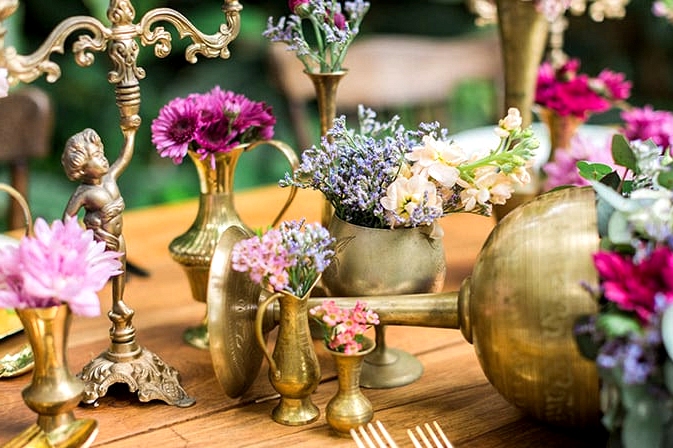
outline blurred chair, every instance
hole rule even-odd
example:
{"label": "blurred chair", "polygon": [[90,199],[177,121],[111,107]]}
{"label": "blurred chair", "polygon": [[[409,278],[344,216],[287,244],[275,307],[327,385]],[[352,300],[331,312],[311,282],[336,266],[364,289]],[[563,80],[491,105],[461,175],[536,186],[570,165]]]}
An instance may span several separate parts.
{"label": "blurred chair", "polygon": [[[34,158],[43,158],[49,155],[54,122],[51,100],[45,92],[35,87],[26,87],[9,92],[8,96],[0,99],[0,163],[9,167],[10,179],[10,184],[28,200],[29,168],[30,160]],[[12,229],[25,227],[23,212],[19,205],[16,201],[10,201],[8,207],[7,228]]]}
{"label": "blurred chair", "polygon": [[[428,105],[445,105],[459,85],[468,80],[488,80],[495,84],[497,93],[501,91],[503,80],[501,55],[498,37],[495,31],[450,38],[437,38],[403,35],[371,35],[358,37],[350,47],[343,65],[349,71],[339,85],[337,97],[337,114],[350,113],[360,104],[379,112],[384,110],[391,111]],[[313,144],[307,105],[316,98],[313,86],[308,77],[303,73],[304,67],[293,52],[287,51],[285,44],[271,44],[270,51],[271,76],[288,101],[290,118],[299,144],[303,150]]]}

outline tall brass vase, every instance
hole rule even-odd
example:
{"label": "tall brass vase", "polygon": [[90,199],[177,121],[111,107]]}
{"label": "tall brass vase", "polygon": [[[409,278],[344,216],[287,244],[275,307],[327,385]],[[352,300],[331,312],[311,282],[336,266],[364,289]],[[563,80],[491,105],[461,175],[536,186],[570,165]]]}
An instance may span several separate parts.
{"label": "tall brass vase", "polygon": [[[269,364],[269,379],[273,387],[280,395],[280,403],[272,410],[272,419],[278,423],[290,426],[298,426],[316,421],[320,414],[319,410],[311,400],[311,394],[317,389],[321,376],[320,365],[316,354],[309,327],[308,306],[309,292],[301,298],[287,292],[278,292],[271,295],[260,304],[256,314],[255,329],[257,341]],[[275,301],[279,301],[280,309],[278,332],[273,354],[269,353],[263,333],[263,324],[265,311]]]}
{"label": "tall brass vase", "polygon": [[58,446],[69,447],[88,446],[96,436],[98,431],[97,422],[91,419],[76,419],[73,412],[82,398],[85,384],[69,371],[67,360],[67,342],[72,316],[70,309],[67,305],[44,308],[16,309],[34,354],[35,363],[31,383],[21,393],[27,406],[38,415],[37,424],[32,426],[4,447],[33,446]]}
{"label": "tall brass vase", "polygon": [[[343,70],[338,72],[326,73],[317,73],[305,72],[312,82],[316,93],[316,98],[319,115],[321,136],[325,136],[328,130],[332,127],[334,118],[336,117],[337,107],[337,89],[340,82],[347,74],[347,70]],[[328,200],[324,200],[321,213],[321,224],[327,228],[333,212],[333,208]]]}
{"label": "tall brass vase", "polygon": [[[169,250],[173,259],[183,267],[189,281],[193,299],[207,304],[207,284],[212,257],[221,235],[228,227],[237,226],[246,231],[251,236],[252,232],[242,221],[234,207],[234,175],[240,155],[261,145],[269,145],[281,151],[294,170],[298,165],[297,156],[291,148],[282,142],[273,140],[262,140],[249,144],[239,146],[227,153],[219,153],[215,155],[215,164],[212,168],[210,156],[201,161],[198,154],[192,151],[188,153],[196,168],[199,180],[200,193],[197,216],[188,230],[170,243]],[[202,349],[208,349],[208,318],[207,311],[200,325],[187,329],[183,335],[185,342]],[[277,224],[296,194],[296,188],[292,186],[285,204],[271,225]]]}
{"label": "tall brass vase", "polygon": [[370,339],[365,337],[362,350],[354,354],[346,354],[327,349],[335,361],[338,378],[338,392],[328,403],[326,407],[326,420],[330,427],[340,435],[350,437],[350,429],[369,423],[373,416],[373,408],[371,402],[362,392],[360,388],[360,378],[364,357],[374,351],[375,343]]}
{"label": "tall brass vase", "polygon": [[[445,254],[441,238],[431,238],[431,225],[414,228],[384,229],[369,228],[350,224],[333,215],[329,228],[330,233],[336,240],[336,257],[323,273],[323,285],[329,296],[340,297],[391,295],[438,292],[443,288],[446,270]],[[407,352],[387,346],[385,339],[385,325],[377,325],[376,330],[376,349],[364,360],[360,383],[365,388],[392,388],[412,383],[422,376],[423,367],[419,360]]]}
{"label": "tall brass vase", "polygon": [[569,115],[563,116],[558,114],[552,110],[545,108],[540,108],[537,113],[541,120],[545,125],[549,133],[550,151],[550,155],[549,160],[552,160],[556,150],[570,150],[572,137],[576,134],[579,127],[586,121],[573,115]]}

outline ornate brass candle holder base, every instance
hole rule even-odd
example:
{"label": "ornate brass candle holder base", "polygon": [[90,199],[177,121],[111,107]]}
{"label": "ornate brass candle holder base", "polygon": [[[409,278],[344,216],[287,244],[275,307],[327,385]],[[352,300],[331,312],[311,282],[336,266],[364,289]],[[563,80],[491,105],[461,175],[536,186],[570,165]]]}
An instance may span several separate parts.
{"label": "ornate brass candle holder base", "polygon": [[61,426],[56,430],[49,432],[42,430],[38,424],[32,425],[23,432],[3,446],[3,448],[37,448],[56,447],[71,448],[80,447],[85,448],[91,446],[98,433],[98,426],[96,421],[91,419],[79,419],[70,424]]}
{"label": "ornate brass candle holder base", "polygon": [[[457,292],[400,296],[375,296],[363,298],[378,313],[382,324],[460,329],[466,340],[473,344],[483,370],[491,383],[508,401],[539,420],[562,426],[576,427],[597,425],[599,421],[598,379],[595,364],[581,357],[575,344],[572,327],[577,316],[596,311],[596,303],[581,285],[585,282],[598,283],[591,255],[599,249],[594,191],[588,188],[569,188],[544,194],[514,210],[498,223],[483,246],[470,277],[466,278]],[[225,392],[232,397],[241,396],[257,376],[261,362],[261,354],[254,337],[254,317],[262,296],[260,288],[255,286],[245,274],[230,269],[230,248],[246,235],[233,228],[225,232],[213,258],[208,298],[211,353],[216,374]],[[278,323],[278,309],[270,307],[264,317],[264,327],[269,331]],[[339,299],[342,306],[354,306],[357,297]],[[309,308],[322,302],[320,298],[310,298]]]}

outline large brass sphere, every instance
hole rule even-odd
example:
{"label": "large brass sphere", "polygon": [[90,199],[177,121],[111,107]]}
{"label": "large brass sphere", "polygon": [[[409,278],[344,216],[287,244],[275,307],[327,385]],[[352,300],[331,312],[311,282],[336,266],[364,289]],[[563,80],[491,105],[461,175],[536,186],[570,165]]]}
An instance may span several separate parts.
{"label": "large brass sphere", "polygon": [[[569,188],[547,193],[515,209],[497,224],[482,248],[470,277],[464,280],[459,292],[366,297],[369,306],[377,311],[383,324],[436,327],[460,329],[467,340],[473,344],[483,370],[489,380],[503,397],[537,419],[562,426],[577,427],[599,424],[598,377],[593,363],[581,357],[575,345],[572,327],[577,316],[596,311],[595,301],[582,287],[583,282],[596,283],[598,279],[590,257],[598,248],[597,221],[593,189],[585,188]],[[246,236],[235,229],[224,233],[219,249],[215,253],[209,288],[211,351],[217,376],[226,392],[233,397],[243,394],[249,385],[247,379],[256,377],[261,363],[251,334],[255,311],[260,301],[259,288],[250,287],[243,275],[230,269],[229,260],[232,243]],[[278,320],[270,306],[265,320],[270,330]],[[353,305],[358,298],[338,298],[343,307]],[[316,305],[322,300],[313,297]]]}

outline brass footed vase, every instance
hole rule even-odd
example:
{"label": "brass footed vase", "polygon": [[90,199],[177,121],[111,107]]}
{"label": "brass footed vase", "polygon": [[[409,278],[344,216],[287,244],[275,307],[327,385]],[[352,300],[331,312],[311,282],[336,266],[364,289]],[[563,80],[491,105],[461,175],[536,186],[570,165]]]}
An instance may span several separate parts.
{"label": "brass footed vase", "polygon": [[[341,307],[352,307],[358,299],[366,301],[369,308],[377,312],[382,324],[460,329],[466,340],[474,345],[476,355],[486,376],[500,394],[513,405],[539,420],[563,427],[596,427],[600,425],[599,384],[595,363],[584,358],[577,349],[572,329],[577,316],[596,312],[596,302],[582,285],[586,283],[595,285],[599,282],[591,256],[599,247],[594,191],[589,188],[566,188],[543,194],[514,210],[496,225],[483,246],[470,276],[464,280],[459,291],[424,294],[338,298]],[[260,304],[260,289],[252,287],[243,273],[231,272],[229,246],[244,238],[239,229],[232,228],[223,234],[221,246],[214,255],[209,301],[218,306],[213,308],[211,340],[220,350],[212,353],[217,379],[230,397],[241,396],[250,385],[242,379],[255,377],[259,371],[261,358],[252,347],[256,346],[253,338],[245,337],[255,322],[251,315]],[[269,308],[262,319],[267,332],[279,322],[276,309]],[[311,297],[308,307],[320,305],[323,299]]]}
{"label": "brass footed vase", "polygon": [[21,393],[27,406],[38,415],[37,423],[29,428],[7,444],[5,448],[26,446],[43,447],[71,447],[90,446],[98,432],[97,422],[92,419],[76,419],[73,412],[82,398],[85,384],[69,371],[67,360],[67,341],[72,315],[70,308],[66,305],[45,308],[16,309],[17,313],[24,327],[26,335],[33,351],[35,363],[31,383]]}
{"label": "brass footed vase", "polygon": [[[189,151],[188,153],[195,166],[198,175],[200,191],[197,215],[193,223],[185,233],[175,238],[169,245],[169,250],[173,259],[183,267],[189,281],[193,299],[203,303],[207,303],[207,286],[212,255],[222,233],[230,226],[237,226],[246,230],[251,237],[252,232],[242,221],[234,207],[234,174],[239,159],[242,154],[262,145],[269,145],[280,151],[294,170],[298,165],[298,159],[291,147],[282,142],[274,140],[261,140],[253,143],[239,146],[226,153],[215,154],[215,165],[211,167],[211,157],[202,160],[197,152]],[[199,325],[187,329],[182,336],[189,345],[208,350],[207,310],[206,315]],[[277,224],[295,196],[297,188],[291,187],[287,200],[271,225]]]}
{"label": "brass footed vase", "polygon": [[325,410],[327,422],[332,429],[341,436],[350,437],[350,429],[367,424],[373,418],[373,407],[370,401],[361,391],[359,378],[365,356],[371,353],[375,347],[374,341],[365,337],[361,352],[353,354],[346,354],[327,349],[335,361],[338,379],[338,392],[328,403]]}
{"label": "brass footed vase", "polygon": [[[272,410],[272,419],[278,423],[290,426],[297,426],[311,423],[317,420],[320,414],[319,410],[311,400],[311,395],[316,389],[321,378],[320,366],[309,329],[308,302],[310,291],[303,297],[298,297],[288,292],[275,292],[261,303],[256,316],[255,325],[257,341],[269,364],[269,379],[273,387],[280,395],[280,403]],[[279,307],[278,333],[273,353],[269,353],[263,331],[263,319],[267,308],[277,300]]]}
{"label": "brass footed vase", "polygon": [[[439,224],[414,228],[381,229],[371,228],[350,224],[333,215],[329,228],[330,233],[336,240],[335,258],[323,273],[322,284],[328,296],[338,297],[390,295],[440,292],[444,284],[446,269],[445,255],[442,240],[432,235],[433,227]],[[367,388],[391,388],[409,384],[417,380],[423,374],[423,367],[419,360],[412,355],[400,349],[388,347],[385,340],[386,325],[377,325],[375,329],[376,349],[365,358],[360,379],[360,385]]]}

